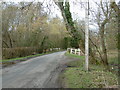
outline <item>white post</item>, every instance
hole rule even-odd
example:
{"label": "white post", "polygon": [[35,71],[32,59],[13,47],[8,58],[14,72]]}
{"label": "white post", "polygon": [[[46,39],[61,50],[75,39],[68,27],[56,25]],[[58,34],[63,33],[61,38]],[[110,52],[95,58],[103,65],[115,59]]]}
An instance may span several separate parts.
{"label": "white post", "polygon": [[85,6],[87,6],[85,11],[86,13],[86,18],[85,16],[86,21],[86,25],[85,28],[86,26],[85,33],[85,67],[86,71],[88,71],[89,57],[89,11],[88,13],[89,7],[89,1],[85,3],[88,4]]}
{"label": "white post", "polygon": [[75,55],[77,51],[77,50],[76,48],[75,51]]}
{"label": "white post", "polygon": [[80,57],[80,52],[81,52],[79,48],[78,50],[78,54]]}
{"label": "white post", "polygon": [[69,50],[71,50],[70,52],[72,55],[72,48]]}

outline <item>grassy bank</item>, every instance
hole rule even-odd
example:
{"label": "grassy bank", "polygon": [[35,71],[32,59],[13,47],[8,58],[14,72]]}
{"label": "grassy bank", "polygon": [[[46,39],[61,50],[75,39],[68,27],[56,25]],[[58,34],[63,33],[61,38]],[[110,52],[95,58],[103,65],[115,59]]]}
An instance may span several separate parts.
{"label": "grassy bank", "polygon": [[36,56],[40,56],[45,54],[35,54],[37,55],[32,55],[24,57],[15,58],[11,59],[0,60],[0,62],[4,62],[11,61],[20,60],[33,57]]}
{"label": "grassy bank", "polygon": [[5,63],[9,62],[10,61],[25,60],[26,58],[26,60],[30,58],[40,56],[52,53],[55,53],[53,52],[46,52],[48,53],[44,53],[33,55],[28,56],[24,57],[13,58],[11,59],[0,60],[0,62]]}
{"label": "grassy bank", "polygon": [[84,69],[84,58],[85,60],[84,56],[79,56],[67,53],[65,55],[69,57],[75,57],[81,59],[77,61],[73,61],[67,64],[69,66],[74,66],[72,67],[67,67],[61,77],[63,80],[65,89],[66,88],[97,88],[110,87],[114,87],[112,88],[116,87],[117,83],[118,85],[118,80],[116,75],[108,71],[104,71],[106,70],[101,66],[95,65],[90,65],[89,68],[90,66],[90,71],[88,72],[87,73]]}

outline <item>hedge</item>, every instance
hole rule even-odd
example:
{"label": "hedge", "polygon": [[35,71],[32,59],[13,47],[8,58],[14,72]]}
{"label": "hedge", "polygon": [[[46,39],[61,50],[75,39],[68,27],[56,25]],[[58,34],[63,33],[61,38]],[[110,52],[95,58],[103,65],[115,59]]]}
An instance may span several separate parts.
{"label": "hedge", "polygon": [[8,59],[20,57],[24,57],[29,55],[33,55],[38,53],[42,53],[44,51],[42,49],[34,47],[18,47],[14,48],[3,48],[2,51],[2,59],[5,60],[3,59]]}

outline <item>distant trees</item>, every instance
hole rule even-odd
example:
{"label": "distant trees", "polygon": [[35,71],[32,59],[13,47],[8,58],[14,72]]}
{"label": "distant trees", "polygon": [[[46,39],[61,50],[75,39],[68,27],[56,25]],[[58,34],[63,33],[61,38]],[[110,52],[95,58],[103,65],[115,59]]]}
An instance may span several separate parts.
{"label": "distant trees", "polygon": [[2,39],[4,46],[8,47],[9,49],[9,47],[12,48],[13,46],[13,41],[11,35],[10,29],[13,29],[13,24],[12,26],[14,19],[14,18],[16,15],[17,7],[16,6],[12,6],[12,5],[7,6],[6,2],[5,5],[6,5],[4,9],[3,7],[2,16],[2,31],[3,39]]}
{"label": "distant trees", "polygon": [[[37,48],[40,52],[45,50],[43,49],[56,48],[64,48],[64,37],[68,35],[63,21],[56,17],[57,18],[49,18],[49,17],[44,11],[42,8],[40,3],[28,3],[22,2],[17,5],[16,5],[13,3],[7,4],[9,3],[3,3],[3,13],[2,20],[3,18],[2,25],[2,34],[3,38],[2,40],[3,44],[3,48],[15,48],[15,50],[19,53],[21,47],[22,49],[21,53],[22,52],[29,49],[33,52],[37,49],[32,50],[30,49]],[[25,49],[23,49],[27,47],[31,47],[32,48]],[[3,52],[4,55],[4,50],[8,50],[7,49],[4,49]],[[19,48],[19,50],[16,49]],[[21,54],[20,56],[22,56]]]}
{"label": "distant trees", "polygon": [[117,24],[118,30],[117,28],[118,32],[118,36],[117,34],[118,42],[118,49],[120,52],[120,0],[117,6],[116,2],[113,0],[109,0],[111,1],[110,6],[110,7],[115,11],[117,20]]}

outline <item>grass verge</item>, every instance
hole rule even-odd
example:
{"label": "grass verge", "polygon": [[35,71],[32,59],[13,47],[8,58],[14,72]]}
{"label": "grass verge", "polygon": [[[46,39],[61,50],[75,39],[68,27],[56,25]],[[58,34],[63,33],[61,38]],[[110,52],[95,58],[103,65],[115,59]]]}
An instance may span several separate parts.
{"label": "grass verge", "polygon": [[12,61],[21,60],[34,57],[40,56],[52,53],[55,53],[53,52],[48,52],[46,53],[45,53],[33,55],[28,56],[24,57],[13,58],[11,59],[0,60],[0,62],[4,62],[2,63]]}
{"label": "grass verge", "polygon": [[116,75],[108,71],[105,71],[104,67],[103,67],[99,65],[89,65],[90,69],[89,73],[88,71],[87,73],[84,69],[84,58],[85,60],[84,56],[79,56],[67,53],[64,55],[72,57],[80,58],[80,60],[78,61],[73,61],[67,64],[68,65],[75,66],[77,67],[67,67],[64,72],[61,76],[62,80],[63,81],[65,86],[63,87],[68,88],[103,88],[105,87],[110,88],[108,87],[116,88],[118,84],[118,79]]}

